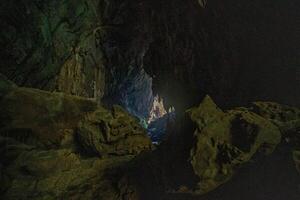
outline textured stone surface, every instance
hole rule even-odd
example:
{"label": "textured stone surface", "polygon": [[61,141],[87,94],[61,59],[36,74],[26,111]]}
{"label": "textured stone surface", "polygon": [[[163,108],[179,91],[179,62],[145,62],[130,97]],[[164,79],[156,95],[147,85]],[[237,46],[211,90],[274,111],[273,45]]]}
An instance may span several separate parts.
{"label": "textured stone surface", "polygon": [[256,113],[269,120],[277,126],[278,126],[286,143],[293,149],[292,155],[297,168],[299,171],[299,161],[300,139],[300,110],[297,108],[276,103],[272,102],[255,102],[250,105],[250,110]]}
{"label": "textured stone surface", "polygon": [[1,94],[6,91],[0,100],[0,104],[1,114],[0,112],[1,125],[0,129],[1,135],[12,137],[16,139],[31,143],[32,142],[37,142],[42,145],[51,146],[59,146],[64,139],[68,134],[72,134],[74,129],[81,118],[88,112],[90,112],[96,109],[97,105],[94,101],[78,97],[67,95],[63,93],[52,93],[40,90],[27,88],[15,87],[7,88],[9,87],[1,88]]}
{"label": "textured stone surface", "polygon": [[[1,137],[0,141],[6,144],[1,146],[1,158],[10,162],[6,163],[1,162],[2,166],[1,171],[1,198],[10,200],[11,199],[71,199],[120,199],[120,195],[118,183],[118,179],[120,171],[120,167],[133,158],[129,156],[105,159],[93,158],[85,159],[79,154],[69,149],[47,150],[40,150],[33,146],[28,146],[6,138]],[[127,187],[121,185],[119,187]]]}
{"label": "textured stone surface", "polygon": [[3,47],[1,51],[2,60],[0,66],[0,72],[4,74],[18,85],[50,90],[58,90],[70,94],[88,97],[94,97],[100,99],[103,92],[104,84],[103,82],[104,76],[101,59],[102,58],[101,49],[97,48],[100,29],[100,21],[98,9],[101,1],[96,0],[90,1],[79,0],[71,1],[39,1],[13,0],[13,1],[2,3],[0,8],[1,10],[0,19],[2,27],[6,31],[1,33],[0,42]]}
{"label": "textured stone surface", "polygon": [[[150,2],[145,0],[132,1],[106,0],[76,0],[72,1],[46,0],[14,0],[1,4],[0,20],[3,31],[0,38],[1,52],[0,72],[19,85],[61,91],[71,94],[100,98],[103,96],[114,104],[123,102],[121,98],[127,88],[133,88],[134,71],[141,72],[143,68],[153,79],[154,92],[159,94],[169,106],[176,106],[177,111],[183,111],[199,102],[207,93],[211,94],[219,105],[239,105],[259,99],[264,100],[272,100],[296,105],[300,102],[298,93],[299,87],[299,69],[298,50],[299,42],[297,28],[299,1],[291,0],[287,3],[282,1],[259,0],[241,2],[237,0],[213,0],[209,1],[199,0],[155,0]],[[268,28],[262,24],[269,24]]]}
{"label": "textured stone surface", "polygon": [[118,106],[114,106],[112,112],[110,112],[102,108],[98,108],[95,112],[88,115],[81,121],[77,130],[77,134],[78,142],[87,152],[96,154],[100,156],[115,155],[122,155],[137,154],[144,150],[150,149],[152,144],[150,139],[147,136],[145,129],[140,126],[138,120],[128,114],[125,110]]}
{"label": "textured stone surface", "polygon": [[215,188],[219,185],[229,180],[233,174],[235,169],[242,164],[247,162],[251,159],[253,155],[259,152],[268,154],[272,153],[276,146],[281,140],[281,134],[279,129],[269,121],[254,113],[241,109],[231,110],[223,113],[214,103],[210,97],[206,97],[198,108],[190,109],[189,112],[193,121],[197,123],[197,128],[195,132],[196,139],[196,143],[191,152],[191,161],[195,174],[201,179],[197,189],[201,193],[205,193]]}
{"label": "textured stone surface", "polygon": [[0,144],[0,197],[7,200],[20,199],[83,199],[97,199],[110,200],[124,199],[122,194],[129,195],[130,189],[122,180],[124,166],[129,166],[129,162],[138,154],[151,148],[151,141],[147,136],[144,130],[135,118],[131,116],[118,106],[114,106],[112,112],[97,105],[95,101],[61,93],[54,93],[28,88],[17,87],[0,75],[0,107],[1,111]]}
{"label": "textured stone surface", "polygon": [[[225,111],[221,110],[208,95],[198,107],[188,109],[186,118],[175,119],[176,125],[168,130],[167,138],[156,150],[135,160],[133,167],[127,177],[127,185],[136,190],[135,194],[140,195],[140,199],[194,199],[205,200],[222,199],[226,200],[233,199],[263,199],[267,197],[278,199],[285,197],[292,199],[298,199],[299,195],[298,186],[300,182],[299,175],[296,169],[299,168],[299,162],[297,146],[295,145],[297,132],[290,132],[288,139],[282,128],[272,120],[262,116],[252,111],[252,107],[240,107]],[[281,181],[276,183],[274,177]],[[265,191],[267,196],[261,196]],[[266,104],[270,102],[260,102]]]}

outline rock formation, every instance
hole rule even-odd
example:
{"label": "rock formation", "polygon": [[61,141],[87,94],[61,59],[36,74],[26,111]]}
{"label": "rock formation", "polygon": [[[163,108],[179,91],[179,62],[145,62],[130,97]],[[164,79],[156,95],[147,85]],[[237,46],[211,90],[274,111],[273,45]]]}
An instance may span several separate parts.
{"label": "rock formation", "polygon": [[[299,200],[300,142],[300,105],[299,36],[298,25],[300,1],[254,0],[250,1],[232,0],[71,0],[11,0],[0,3],[0,45],[0,199],[108,199],[137,200],[170,199],[235,200],[246,199]],[[161,121],[153,122],[148,128],[162,127],[152,139],[159,140],[159,145],[152,146],[145,129],[139,124],[149,118],[155,94],[164,100],[164,110],[176,110],[176,117],[170,121],[167,114]]]}
{"label": "rock formation", "polygon": [[137,119],[131,116],[119,106],[113,106],[111,111],[97,105],[96,101],[60,93],[53,93],[34,89],[18,87],[1,75],[0,89],[1,126],[0,130],[1,158],[1,196],[7,199],[62,199],[66,198],[81,199],[136,199],[167,198],[171,195],[189,194],[200,195],[207,193],[230,181],[240,169],[259,155],[270,156],[279,144],[287,141],[291,147],[290,153],[294,160],[294,170],[299,170],[299,109],[270,102],[256,102],[247,107],[241,107],[223,112],[208,95],[199,106],[187,110],[186,118],[181,122],[190,128],[182,127],[169,134],[167,140],[157,149],[151,151],[152,145],[143,128],[139,124]]}
{"label": "rock formation", "polygon": [[0,115],[1,121],[0,135],[1,173],[1,198],[8,199],[102,199],[121,199],[120,189],[125,191],[126,185],[118,185],[121,168],[138,154],[151,149],[151,142],[145,131],[138,123],[136,119],[117,106],[111,111],[99,106],[94,101],[61,93],[52,93],[35,89],[17,87],[1,76],[0,85],[0,105],[1,111]]}

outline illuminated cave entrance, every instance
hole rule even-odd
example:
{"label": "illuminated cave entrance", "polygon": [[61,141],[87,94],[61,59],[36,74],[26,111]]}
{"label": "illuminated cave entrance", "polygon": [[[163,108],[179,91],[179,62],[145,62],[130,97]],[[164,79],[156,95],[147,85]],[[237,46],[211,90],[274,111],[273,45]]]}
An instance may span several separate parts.
{"label": "illuminated cave entrance", "polygon": [[169,124],[174,120],[175,116],[175,108],[173,107],[166,108],[163,99],[158,96],[153,94],[152,87],[152,78],[143,70],[133,72],[129,75],[127,80],[122,84],[120,95],[121,102],[119,103],[129,112],[133,115],[139,118],[141,124],[147,131],[149,135],[153,142],[157,144],[161,142],[164,138],[168,124]]}
{"label": "illuminated cave entrance", "polygon": [[169,108],[167,112],[164,106],[163,99],[156,95],[153,100],[153,102],[148,120],[146,122],[146,127],[149,135],[154,143],[159,143],[164,137],[166,132],[167,126],[175,117],[175,108],[173,107]]}

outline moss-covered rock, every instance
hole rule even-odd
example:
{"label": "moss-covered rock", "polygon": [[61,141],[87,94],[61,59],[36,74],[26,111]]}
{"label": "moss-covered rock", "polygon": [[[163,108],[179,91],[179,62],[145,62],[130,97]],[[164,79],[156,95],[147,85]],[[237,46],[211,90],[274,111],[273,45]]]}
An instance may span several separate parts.
{"label": "moss-covered rock", "polygon": [[293,154],[294,160],[297,168],[299,171],[299,161],[300,139],[300,109],[294,107],[283,105],[273,102],[255,102],[250,105],[252,106],[248,109],[269,120],[277,126],[278,126],[286,143],[289,143],[289,146],[294,149]]}
{"label": "moss-covered rock", "polygon": [[146,135],[146,131],[138,124],[138,120],[130,115],[124,110],[119,106],[114,106],[112,112],[109,111],[102,108],[98,108],[95,112],[88,115],[81,121],[79,127],[77,131],[78,141],[80,144],[87,152],[94,153],[101,156],[110,155],[120,155],[137,154],[144,150],[151,148],[151,141]]}
{"label": "moss-covered rock", "polygon": [[226,112],[222,112],[209,97],[206,97],[198,108],[190,109],[189,111],[191,118],[198,126],[195,132],[196,143],[191,152],[191,163],[195,173],[200,179],[199,183],[196,190],[200,193],[205,193],[213,189],[229,180],[238,166],[249,161],[253,156],[259,152],[270,154],[281,140],[281,135],[279,129],[271,122],[252,112],[246,110],[240,109],[231,110]]}
{"label": "moss-covered rock", "polygon": [[151,140],[147,137],[146,133],[135,118],[131,116],[119,106],[114,106],[111,111],[97,105],[96,101],[60,93],[53,93],[35,89],[18,87],[0,76],[0,91],[1,95],[0,102],[0,116],[1,120],[0,133],[0,198],[9,200],[18,199],[32,199],[36,200],[45,199],[94,199],[113,200],[122,199],[122,193],[127,191],[125,183],[121,182],[123,174],[122,169],[138,154],[151,148]]}
{"label": "moss-covered rock", "polygon": [[255,102],[251,104],[249,110],[250,110],[258,114],[267,119],[274,120],[282,122],[286,122],[295,120],[299,120],[300,116],[300,110],[297,108],[289,106],[283,105],[273,102]]}

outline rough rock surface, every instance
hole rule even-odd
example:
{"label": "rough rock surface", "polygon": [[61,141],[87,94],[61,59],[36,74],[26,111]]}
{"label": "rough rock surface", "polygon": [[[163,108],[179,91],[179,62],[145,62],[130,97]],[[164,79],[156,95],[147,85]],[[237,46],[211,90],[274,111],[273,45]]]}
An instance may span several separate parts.
{"label": "rough rock surface", "polygon": [[[0,22],[4,31],[0,32],[1,56],[0,71],[19,85],[52,90],[56,89],[67,93],[99,98],[103,96],[113,101],[112,104],[122,102],[121,96],[127,88],[134,88],[132,71],[145,69],[153,78],[154,93],[159,93],[168,105],[175,106],[177,110],[183,111],[199,102],[208,92],[220,106],[227,105],[231,106],[240,105],[258,99],[264,100],[269,99],[296,105],[300,102],[299,90],[299,65],[298,52],[299,46],[298,21],[300,4],[298,0],[281,1],[261,0],[244,1],[236,0],[184,0],[140,0],[136,1],[104,0],[75,0],[71,1],[51,0],[12,0],[0,5]],[[131,76],[131,80],[125,80]]]}
{"label": "rough rock surface", "polygon": [[[62,140],[76,128],[78,121],[87,113],[93,111],[97,108],[97,104],[93,101],[86,99],[72,96],[61,93],[52,93],[36,89],[24,88],[8,85],[8,87],[1,87],[0,107],[1,111],[0,115],[1,123],[0,131],[2,136],[6,136],[13,137],[26,143],[37,142],[45,146],[59,146]],[[2,79],[0,81],[1,85],[5,85],[7,82]]]}
{"label": "rough rock surface", "polygon": [[0,43],[4,46],[1,50],[1,55],[0,72],[4,74],[18,85],[50,90],[58,90],[70,94],[88,97],[100,98],[103,92],[104,82],[104,74],[101,60],[102,56],[101,51],[98,47],[98,38],[101,31],[99,15],[97,8],[101,7],[99,0],[87,1],[82,0],[66,1],[55,0],[53,1],[37,1],[15,0],[0,4],[0,8],[1,12],[0,17],[1,27],[7,31],[1,33]]}
{"label": "rough rock surface", "polygon": [[188,110],[191,116],[191,119],[197,123],[197,128],[195,132],[196,143],[191,152],[191,161],[195,174],[201,179],[197,189],[201,193],[205,193],[213,189],[219,185],[227,181],[233,174],[235,169],[240,165],[249,161],[253,155],[259,152],[268,154],[272,153],[276,146],[281,140],[280,130],[273,124],[269,121],[254,113],[241,109],[237,109],[224,112],[219,109],[211,99],[207,96],[203,101],[198,108]]}
{"label": "rough rock surface", "polygon": [[112,112],[110,112],[102,108],[98,108],[95,112],[87,115],[79,124],[77,131],[78,142],[87,152],[94,153],[100,156],[111,155],[124,155],[137,154],[146,149],[150,149],[152,144],[147,135],[146,131],[139,124],[138,120],[132,117],[124,110],[119,106],[114,106]]}
{"label": "rough rock surface", "polygon": [[[128,156],[105,159],[100,159],[96,157],[87,159],[82,157],[81,155],[69,149],[45,150],[38,149],[34,146],[28,146],[10,139],[1,137],[1,161],[9,160],[9,163],[1,162],[1,198],[6,199],[34,199],[38,200],[43,199],[103,199],[119,199],[118,176],[122,166],[133,158]],[[121,185],[119,187],[126,187]]]}
{"label": "rough rock surface", "polygon": [[[298,185],[300,181],[295,165],[299,169],[299,152],[295,144],[297,132],[289,132],[289,142],[286,143],[286,131],[268,117],[254,113],[252,107],[240,107],[225,111],[220,109],[208,95],[198,107],[187,110],[187,115],[184,119],[176,120],[176,125],[168,130],[167,139],[161,143],[157,150],[136,160],[130,172],[127,176],[128,182],[131,188],[135,188],[137,196],[144,200],[157,199],[197,199],[201,200],[224,199],[264,199],[261,193],[268,191],[271,198],[280,199],[285,191],[289,191],[288,197],[293,200],[299,197]],[[283,182],[289,181],[286,187],[274,182],[274,176]],[[277,176],[283,170],[288,170],[283,176]],[[266,106],[270,102],[260,102]],[[237,187],[241,187],[241,191],[236,191]],[[291,126],[291,130],[295,130],[295,126]],[[296,108],[288,107],[291,109],[296,111]]]}
{"label": "rough rock surface", "polygon": [[276,103],[272,102],[255,102],[250,105],[250,110],[256,113],[269,120],[277,126],[278,126],[281,131],[282,135],[284,137],[286,144],[287,142],[292,149],[293,147],[293,157],[296,164],[297,169],[299,170],[300,162],[299,152],[300,148],[300,110],[297,108]]}
{"label": "rough rock surface", "polygon": [[[113,106],[111,111],[99,106],[93,100],[57,93],[53,93],[34,89],[18,87],[1,75],[0,80],[0,106],[1,110],[0,145],[0,197],[7,200],[20,199],[79,199],[145,200],[150,199],[191,199],[196,198],[207,200],[208,196],[199,196],[217,188],[221,185],[230,185],[235,177],[239,175],[239,171],[247,166],[255,167],[257,156],[264,160],[270,157],[276,158],[276,147],[286,143],[290,148],[288,153],[292,159],[290,171],[300,172],[299,145],[299,128],[295,122],[299,119],[299,109],[268,102],[253,103],[249,108],[241,107],[226,111],[221,110],[208,95],[198,107],[192,108],[187,111],[186,121],[182,121],[183,128],[169,129],[175,133],[166,136],[166,140],[154,151],[143,152],[152,149],[151,141],[146,135],[145,131],[139,124],[136,118],[132,117],[119,106]],[[293,173],[293,183],[297,181]],[[293,197],[299,193],[291,193]]]}
{"label": "rough rock surface", "polygon": [[1,76],[0,83],[0,107],[1,111],[0,146],[0,199],[50,199],[104,199],[123,199],[123,193],[129,196],[130,192],[124,182],[120,182],[122,175],[122,168],[138,154],[151,148],[151,141],[146,135],[145,131],[141,128],[136,119],[127,114],[124,110],[117,106],[111,111],[107,110],[90,100],[60,93],[52,93],[35,89],[17,87]]}

